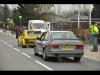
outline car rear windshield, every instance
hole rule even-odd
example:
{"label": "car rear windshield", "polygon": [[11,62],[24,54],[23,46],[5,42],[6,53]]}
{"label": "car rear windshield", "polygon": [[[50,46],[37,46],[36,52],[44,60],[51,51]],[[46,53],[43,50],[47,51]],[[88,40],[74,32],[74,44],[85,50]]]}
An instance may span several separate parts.
{"label": "car rear windshield", "polygon": [[52,40],[56,40],[57,39],[61,40],[65,40],[72,39],[70,40],[78,39],[74,33],[72,32],[52,32],[50,38]]}

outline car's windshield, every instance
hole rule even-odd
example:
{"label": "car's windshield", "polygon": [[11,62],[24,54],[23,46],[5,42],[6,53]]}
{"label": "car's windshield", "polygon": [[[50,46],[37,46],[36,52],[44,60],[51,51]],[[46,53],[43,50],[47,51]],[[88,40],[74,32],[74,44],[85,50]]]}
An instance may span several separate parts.
{"label": "car's windshield", "polygon": [[45,28],[44,23],[32,23],[31,27],[32,25],[32,28],[37,29],[44,29]]}
{"label": "car's windshield", "polygon": [[72,32],[52,32],[50,38],[52,40],[56,39],[54,40],[59,39],[63,40],[70,39],[78,39],[74,33]]}

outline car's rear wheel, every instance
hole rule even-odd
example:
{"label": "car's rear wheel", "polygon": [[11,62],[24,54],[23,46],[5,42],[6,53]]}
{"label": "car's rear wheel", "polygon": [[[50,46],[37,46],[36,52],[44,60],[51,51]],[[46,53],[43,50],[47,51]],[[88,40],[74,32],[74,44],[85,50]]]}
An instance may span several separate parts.
{"label": "car's rear wheel", "polygon": [[37,50],[36,45],[34,45],[34,55],[37,56],[39,55],[36,50]]}
{"label": "car's rear wheel", "polygon": [[75,62],[79,62],[81,59],[81,57],[74,57]]}
{"label": "car's rear wheel", "polygon": [[23,38],[21,46],[22,48],[26,48],[27,46],[24,45],[25,42]]}
{"label": "car's rear wheel", "polygon": [[48,59],[45,49],[43,52],[43,57],[44,61],[47,61]]}
{"label": "car's rear wheel", "polygon": [[20,46],[20,42],[18,38],[17,42],[18,46]]}
{"label": "car's rear wheel", "polygon": [[27,46],[22,45],[22,48],[26,48]]}

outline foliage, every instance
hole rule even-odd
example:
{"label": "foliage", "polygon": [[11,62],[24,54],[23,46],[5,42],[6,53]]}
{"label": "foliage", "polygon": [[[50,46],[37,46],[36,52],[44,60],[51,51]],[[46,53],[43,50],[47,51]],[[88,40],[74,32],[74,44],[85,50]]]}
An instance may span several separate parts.
{"label": "foliage", "polygon": [[37,10],[34,9],[37,9],[39,6],[36,4],[17,4],[19,5],[18,10],[18,11],[22,17],[23,21],[23,25],[26,26],[27,26],[29,20],[34,19],[39,19],[39,15],[38,17],[39,14]]}
{"label": "foliage", "polygon": [[19,25],[19,18],[20,12],[19,14],[18,9],[14,9],[12,16],[13,20],[16,25]]}
{"label": "foliage", "polygon": [[5,3],[3,10],[3,22],[6,23],[7,21],[7,17],[8,19],[10,15],[10,11],[7,5]]}

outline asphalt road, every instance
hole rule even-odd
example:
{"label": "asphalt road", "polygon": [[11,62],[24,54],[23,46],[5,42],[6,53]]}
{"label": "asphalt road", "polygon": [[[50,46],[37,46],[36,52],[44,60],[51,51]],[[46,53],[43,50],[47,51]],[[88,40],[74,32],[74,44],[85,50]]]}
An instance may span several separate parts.
{"label": "asphalt road", "polygon": [[4,35],[6,34],[0,33],[0,70],[14,70],[21,71],[19,70],[23,71],[27,70],[36,71],[41,71],[39,70],[46,71],[56,71],[60,70],[64,71],[75,70],[75,71],[79,70],[77,71],[82,70],[96,70],[94,71],[100,70],[100,62],[89,59],[82,57],[81,61],[79,62],[73,62],[75,61],[71,58],[63,58],[61,59],[57,58],[59,59],[55,58],[50,58],[49,61],[44,61],[42,58],[42,56],[34,56],[34,53],[33,48],[22,48],[19,46],[17,46],[17,39],[16,41],[15,37]]}

